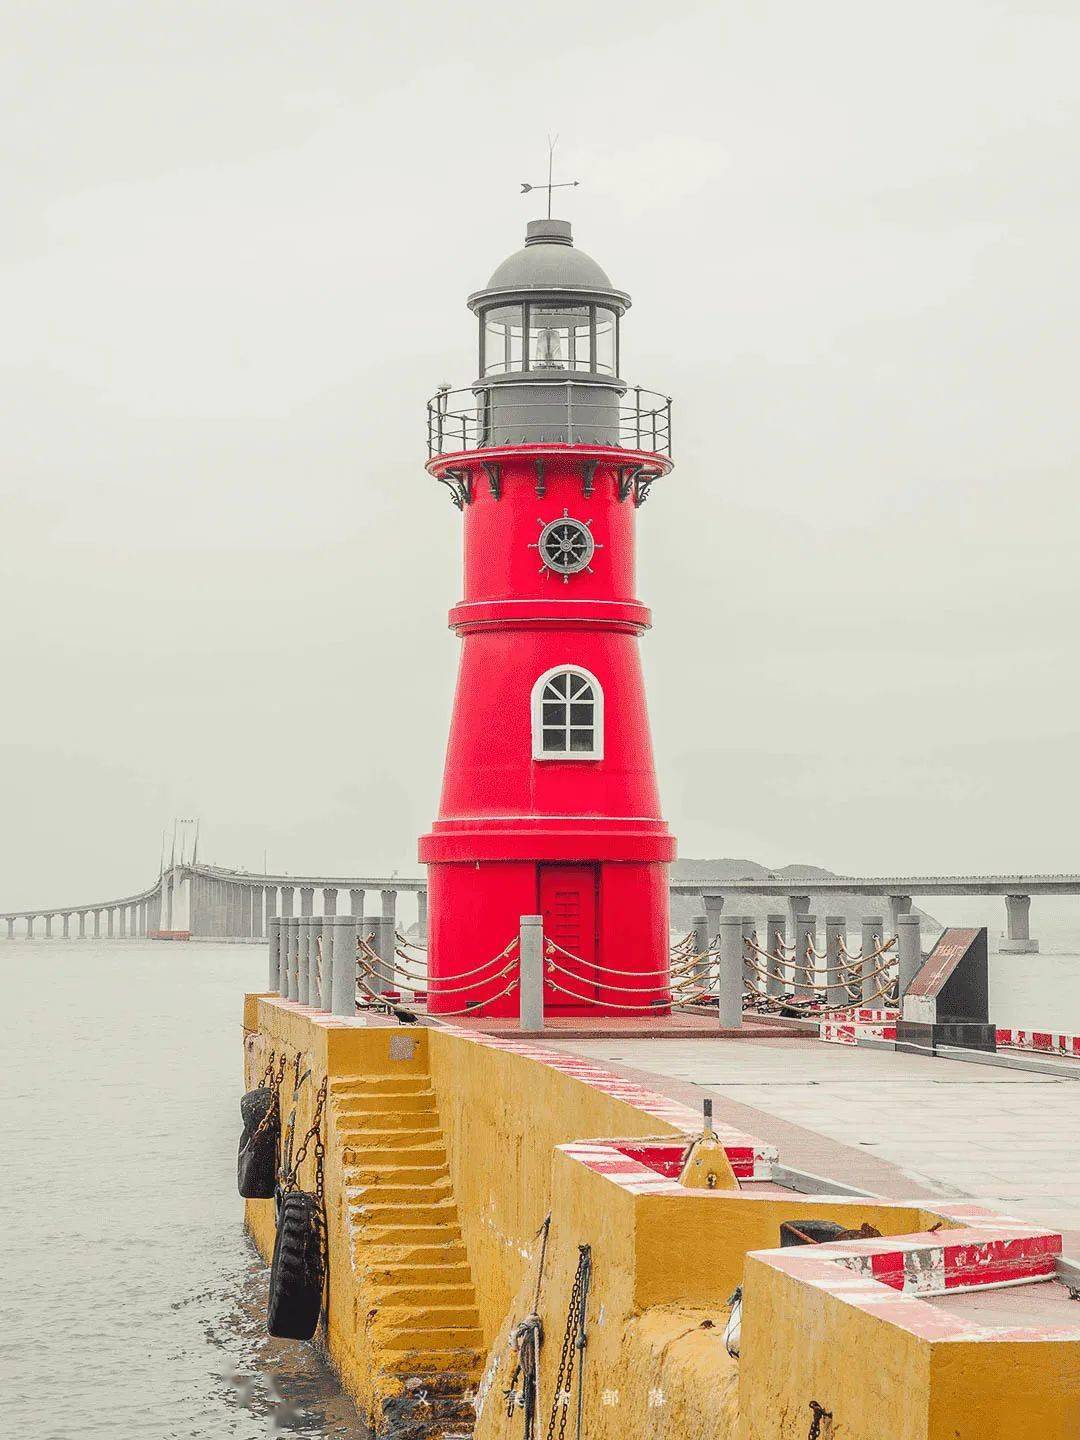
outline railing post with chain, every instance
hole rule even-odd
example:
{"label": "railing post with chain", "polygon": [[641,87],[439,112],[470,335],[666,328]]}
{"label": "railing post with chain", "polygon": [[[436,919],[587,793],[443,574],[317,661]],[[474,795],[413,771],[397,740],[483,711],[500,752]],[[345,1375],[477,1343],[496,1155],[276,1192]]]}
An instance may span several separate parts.
{"label": "railing post with chain", "polygon": [[330,965],[331,983],[330,1010],[336,1016],[354,1017],[356,1013],[356,974],[357,922],[353,915],[342,915],[331,918],[331,954],[324,952],[324,967]]}
{"label": "railing post with chain", "polygon": [[773,997],[783,995],[785,988],[784,947],[786,936],[786,916],[781,913],[769,913],[766,919],[766,948],[772,958],[765,961],[768,968],[766,983],[766,993]]}
{"label": "railing post with chain", "polygon": [[520,919],[519,942],[519,968],[520,982],[519,1027],[523,1032],[534,1033],[541,1032],[544,1027],[544,992],[543,917],[539,915],[522,915]]}
{"label": "railing post with chain", "polygon": [[827,965],[826,983],[827,987],[827,1003],[830,1008],[838,1008],[851,1002],[841,970],[843,958],[839,939],[844,936],[846,945],[846,919],[842,916],[832,916],[826,915],[825,922]]}
{"label": "railing post with chain", "polygon": [[863,958],[860,963],[861,987],[861,997],[864,1003],[870,1003],[876,990],[880,988],[881,976],[875,976],[871,973],[882,963],[881,959],[869,959],[882,942],[884,935],[884,921],[882,916],[869,916],[863,918],[861,924],[861,953]]}
{"label": "railing post with chain", "polygon": [[268,945],[268,989],[273,993],[284,994],[284,988],[282,984],[280,936],[281,922],[279,918],[275,916],[270,919],[268,927],[269,932]]}
{"label": "railing post with chain", "polygon": [[282,915],[284,962],[286,982],[286,999],[296,1002],[299,998],[298,983],[298,926],[297,917],[290,915]]}
{"label": "railing post with chain", "polygon": [[709,928],[707,916],[701,915],[693,917],[694,953],[698,957],[691,973],[703,990],[710,990],[710,972],[711,958],[709,954],[710,946]]}
{"label": "railing post with chain", "polygon": [[721,914],[719,924],[720,950],[718,1022],[722,1029],[739,1029],[742,1024],[742,1008],[744,957],[743,925],[742,916]]}
{"label": "railing post with chain", "polygon": [[809,952],[812,944],[816,947],[816,917],[806,913],[796,913],[794,921],[794,952],[792,957],[794,990],[796,996],[813,996],[816,979],[816,962]]}
{"label": "railing post with chain", "polygon": [[321,1011],[330,1012],[332,1008],[332,963],[335,914],[324,914],[321,926],[321,958],[319,980],[319,991],[318,1006]]}
{"label": "railing post with chain", "polygon": [[897,916],[898,953],[899,957],[898,993],[901,1004],[906,991],[922,966],[921,939],[921,921],[918,914],[911,912]]}

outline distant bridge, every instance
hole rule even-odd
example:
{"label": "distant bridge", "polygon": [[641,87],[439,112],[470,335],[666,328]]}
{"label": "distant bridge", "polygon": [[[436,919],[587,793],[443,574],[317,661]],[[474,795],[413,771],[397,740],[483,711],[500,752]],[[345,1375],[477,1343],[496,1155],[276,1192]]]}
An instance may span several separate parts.
{"label": "distant bridge", "polygon": [[[347,913],[397,923],[397,900],[400,892],[416,892],[420,932],[426,931],[427,883],[425,877],[344,877],[261,874],[198,863],[181,863],[167,867],[150,888],[117,899],[28,911],[0,912],[0,923],[6,922],[7,938],[122,938],[126,937],[258,940],[267,934],[267,920],[274,915],[338,914],[339,897],[345,891]],[[379,892],[378,914],[368,908],[367,892]]]}
{"label": "distant bridge", "polygon": [[[118,899],[29,911],[0,912],[0,925],[6,922],[7,938],[176,937],[235,940],[259,939],[267,934],[267,920],[274,915],[336,914],[344,894],[348,913],[396,927],[399,894],[416,893],[419,933],[426,933],[427,877],[401,875],[349,877],[262,874],[191,862],[169,865],[149,888]],[[1080,895],[1080,874],[999,874],[995,875],[917,876],[678,879],[670,883],[672,894],[700,896],[710,933],[715,936],[725,901],[741,895],[777,896],[787,900],[788,920],[810,913],[811,899],[840,893],[879,898],[887,909],[888,932],[897,934],[899,916],[911,910],[913,898],[940,896],[1002,896],[1006,903],[1006,935],[999,948],[1014,952],[1036,951],[1039,943],[1030,937],[1029,916],[1031,895]],[[378,911],[368,908],[368,894],[378,892]]]}

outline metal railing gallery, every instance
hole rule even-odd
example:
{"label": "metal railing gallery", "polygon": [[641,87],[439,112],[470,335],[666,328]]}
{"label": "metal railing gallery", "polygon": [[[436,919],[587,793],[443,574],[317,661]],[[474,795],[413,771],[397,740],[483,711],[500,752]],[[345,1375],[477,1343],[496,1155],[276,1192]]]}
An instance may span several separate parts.
{"label": "metal railing gallery", "polygon": [[667,456],[671,456],[671,398],[641,387],[630,387],[621,398],[609,389],[600,390],[602,401],[582,400],[583,385],[569,380],[560,384],[544,383],[533,400],[524,395],[522,386],[508,387],[505,397],[498,387],[476,391],[442,389],[427,402],[428,458],[480,449],[494,445],[542,442],[609,445]]}

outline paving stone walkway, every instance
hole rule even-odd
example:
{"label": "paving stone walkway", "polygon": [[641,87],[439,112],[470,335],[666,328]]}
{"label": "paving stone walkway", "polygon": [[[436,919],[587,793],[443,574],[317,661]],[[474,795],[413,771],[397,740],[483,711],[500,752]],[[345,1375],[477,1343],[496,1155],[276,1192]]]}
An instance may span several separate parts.
{"label": "paving stone walkway", "polygon": [[655,1088],[692,1103],[711,1093],[722,1117],[779,1144],[783,1161],[887,1194],[966,1197],[1011,1214],[1072,1232],[1067,1249],[1080,1254],[1080,1081],[954,1061],[827,1045],[811,1040],[696,1041],[599,1040],[554,1042],[555,1046],[590,1056],[649,1079]]}

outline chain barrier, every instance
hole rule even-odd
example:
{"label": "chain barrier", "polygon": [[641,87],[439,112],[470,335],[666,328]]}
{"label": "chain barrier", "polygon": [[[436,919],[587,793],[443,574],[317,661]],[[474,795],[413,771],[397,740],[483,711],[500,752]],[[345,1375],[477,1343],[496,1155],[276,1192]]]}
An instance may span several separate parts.
{"label": "chain barrier", "polygon": [[429,947],[426,942],[414,941],[410,940],[399,931],[395,929],[395,938],[402,944],[414,949],[426,952]]}
{"label": "chain barrier", "polygon": [[312,1123],[306,1132],[289,1170],[281,1174],[281,1189],[283,1194],[298,1188],[299,1171],[307,1156],[310,1143],[315,1140],[315,1192],[321,1205],[324,1199],[324,1168],[325,1146],[321,1137],[323,1115],[327,1094],[327,1080],[325,1076],[317,1093]]}
{"label": "chain barrier", "polygon": [[[436,987],[439,996],[473,989],[479,984],[491,983],[504,978],[513,972],[518,964],[518,960],[512,959],[501,970],[494,972],[482,981],[473,981],[460,985],[451,985],[441,981],[417,983],[406,976],[403,988],[409,989],[414,992],[420,989],[425,989],[434,993]],[[401,983],[402,972],[389,974],[379,970],[373,965],[364,965],[368,973],[382,982]]]}
{"label": "chain barrier", "polygon": [[601,965],[595,961],[587,961],[566,949],[550,938],[545,936],[545,951],[549,957],[553,952],[557,952],[579,964],[585,965],[589,968],[621,976],[627,976],[640,978],[647,976],[667,976],[670,972],[670,965],[661,969],[650,971],[628,971]]}
{"label": "chain barrier", "polygon": [[582,1420],[582,1395],[584,1356],[586,1345],[586,1316],[588,1293],[591,1276],[591,1246],[579,1245],[579,1258],[571,1293],[556,1380],[555,1392],[546,1433],[546,1440],[564,1440],[576,1364],[577,1372],[577,1407],[576,1430],[580,1437]]}

